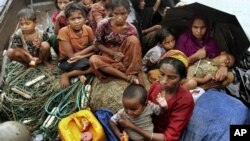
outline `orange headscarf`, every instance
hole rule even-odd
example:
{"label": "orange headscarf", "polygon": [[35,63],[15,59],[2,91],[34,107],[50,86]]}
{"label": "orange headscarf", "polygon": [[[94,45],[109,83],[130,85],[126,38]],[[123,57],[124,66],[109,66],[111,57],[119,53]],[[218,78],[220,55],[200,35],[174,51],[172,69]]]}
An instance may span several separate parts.
{"label": "orange headscarf", "polygon": [[182,63],[183,61],[183,63],[187,68],[189,65],[189,60],[187,56],[182,52],[178,50],[171,50],[169,51],[168,51],[164,54],[161,56],[160,60],[165,59],[163,58],[170,57],[175,58],[181,61]]}

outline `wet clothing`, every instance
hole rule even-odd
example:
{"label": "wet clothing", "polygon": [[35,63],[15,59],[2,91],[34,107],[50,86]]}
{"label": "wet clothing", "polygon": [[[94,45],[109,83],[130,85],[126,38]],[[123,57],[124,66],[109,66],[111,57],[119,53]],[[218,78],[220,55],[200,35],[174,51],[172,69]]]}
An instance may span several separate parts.
{"label": "wet clothing", "polygon": [[87,70],[89,67],[89,59],[85,58],[73,63],[69,63],[66,61],[70,58],[67,57],[66,58],[60,59],[58,62],[58,66],[62,71],[67,72],[74,70]]}
{"label": "wet clothing", "polygon": [[[60,28],[67,26],[67,22],[65,17],[62,16],[59,20],[59,22],[58,20]],[[52,22],[56,23],[54,22],[56,22],[56,18],[59,13],[58,11],[54,11],[51,16]]]}
{"label": "wet clothing", "polygon": [[[105,67],[110,66],[119,70],[123,72],[128,75],[137,74],[141,71],[141,66],[142,62],[141,55],[141,47],[139,39],[137,37],[137,33],[136,29],[132,24],[128,23],[127,22],[128,26],[125,31],[121,33],[117,33],[112,31],[111,22],[111,18],[106,18],[108,19],[103,19],[100,24],[97,28],[96,33],[95,45],[101,44],[110,49],[117,52],[122,52],[124,55],[123,59],[119,62],[115,60],[114,60],[113,56],[111,56],[105,53],[101,52],[100,55],[95,55],[91,56],[90,60],[90,64],[96,76],[100,79],[105,78],[105,76],[101,71],[100,73],[99,69]],[[127,41],[128,42],[133,44],[127,45],[126,45]]]}
{"label": "wet clothing", "polygon": [[[64,26],[61,30],[60,28],[57,38],[60,41],[66,41],[70,43],[74,52],[75,53],[80,51],[93,44],[94,38],[94,34],[92,30],[89,26],[85,25],[83,25],[82,29],[82,33],[81,37],[77,36],[73,30],[71,29],[69,25],[65,27]],[[67,57],[64,47],[59,42],[60,59]]]}
{"label": "wet clothing", "polygon": [[[136,117],[133,117],[127,114],[124,110],[124,109],[119,110],[118,113],[112,116],[111,119],[115,124],[118,124],[119,119],[121,119],[121,115],[123,114],[125,116],[136,126],[142,129],[149,131],[153,131],[154,126],[152,122],[152,117],[150,117],[154,114],[158,115],[159,114],[161,109],[160,106],[153,103],[149,101],[143,112],[142,112],[140,116]],[[145,139],[141,135],[137,133],[132,130],[128,129],[125,129],[125,130],[128,134],[129,138],[133,140],[140,140]]]}
{"label": "wet clothing", "polygon": [[[81,37],[77,36],[70,26],[69,25],[59,30],[58,37],[57,35],[58,40],[62,41],[66,41],[70,43],[74,53],[80,52],[80,51],[93,44],[94,38],[94,34],[92,30],[89,26],[85,25],[82,26],[82,33]],[[67,61],[69,58],[66,53],[64,47],[59,41],[60,58],[58,63],[58,67],[62,70],[66,72],[74,70],[85,70],[89,68],[89,59],[85,58],[73,63],[68,63]]]}
{"label": "wet clothing", "polygon": [[[185,87],[181,86],[180,86],[177,91],[175,96],[174,96],[170,99],[167,101],[168,109],[164,111],[163,111],[158,115],[153,117],[154,128],[154,132],[163,133],[165,134],[165,140],[170,141],[175,141],[179,140],[180,137],[191,116],[192,116],[192,112],[194,108],[194,103],[192,95]],[[148,93],[148,100],[153,101],[151,102],[157,103],[156,100],[157,95],[161,92],[161,86],[159,82],[154,82],[151,87]]]}
{"label": "wet clothing", "polygon": [[95,32],[96,29],[98,24],[100,21],[101,20],[106,17],[108,16],[108,10],[99,3],[94,3],[91,7],[90,12],[89,10],[88,16],[89,24],[93,31]]}
{"label": "wet clothing", "polygon": [[177,41],[175,48],[181,51],[186,55],[188,56],[188,57],[192,55],[200,49],[203,49],[201,48],[205,47],[206,53],[206,58],[210,58],[210,59],[215,57],[219,55],[220,55],[221,51],[214,40],[211,38],[210,38],[206,40],[201,43],[200,43],[193,37],[192,33],[188,32],[186,32],[181,35]]}
{"label": "wet clothing", "polygon": [[147,71],[153,67],[154,66],[147,66],[148,63],[156,65],[156,64],[160,59],[162,55],[166,52],[166,50],[158,45],[154,47],[149,50],[143,58],[142,63],[142,69],[143,71]]}
{"label": "wet clothing", "polygon": [[[197,66],[199,62],[197,62],[194,64],[190,66],[189,65],[188,72],[188,76],[193,77],[205,77],[206,75],[210,75],[211,77],[215,76],[216,73],[218,69],[218,65],[213,62],[210,60],[206,59],[202,59],[198,67],[198,69]],[[197,71],[195,70],[197,69]]]}
{"label": "wet clothing", "polygon": [[[38,48],[34,45],[32,40],[26,40],[21,30],[22,29],[18,29],[14,34],[12,41],[13,46],[11,47],[21,47],[27,50],[28,50],[29,53],[33,56],[34,56],[38,57],[39,53],[39,48]],[[33,37],[34,41],[36,39],[39,39],[41,41],[48,41],[49,37],[47,33],[37,28],[35,29],[36,31],[36,37]]]}

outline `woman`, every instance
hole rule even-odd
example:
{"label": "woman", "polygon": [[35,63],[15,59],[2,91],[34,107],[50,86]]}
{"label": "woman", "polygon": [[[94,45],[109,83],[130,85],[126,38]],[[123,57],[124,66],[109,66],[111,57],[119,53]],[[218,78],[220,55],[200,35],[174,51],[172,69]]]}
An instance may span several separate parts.
{"label": "woman", "polygon": [[[202,16],[195,16],[191,21],[190,27],[188,31],[182,34],[179,38],[176,44],[175,48],[183,52],[188,58],[190,63],[192,64],[200,59],[208,58],[211,59],[220,55],[222,51],[220,50],[215,41],[210,35],[209,28],[209,23],[207,19]],[[217,81],[221,81],[225,79],[227,75],[227,67],[223,66],[221,66],[218,70],[215,76],[215,80]]]}
{"label": "woman", "polygon": [[163,97],[169,107],[163,111],[160,115],[153,117],[154,128],[154,132],[146,131],[137,127],[124,117],[119,121],[119,125],[125,128],[129,128],[134,131],[140,134],[146,138],[153,141],[179,140],[181,134],[184,128],[187,124],[192,114],[194,106],[194,102],[191,94],[185,87],[181,86],[181,82],[186,76],[186,67],[179,59],[169,57],[164,59],[160,63],[160,68],[159,68],[161,76],[160,77],[160,81],[153,83],[149,91],[148,96],[148,100],[159,104],[156,100]]}

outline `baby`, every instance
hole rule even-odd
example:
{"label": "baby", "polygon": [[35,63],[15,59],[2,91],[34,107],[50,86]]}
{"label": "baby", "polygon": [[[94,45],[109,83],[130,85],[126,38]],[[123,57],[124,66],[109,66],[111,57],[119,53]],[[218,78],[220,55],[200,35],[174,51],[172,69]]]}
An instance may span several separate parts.
{"label": "baby", "polygon": [[[228,68],[232,67],[233,66],[235,62],[235,58],[230,54],[223,52],[218,56],[212,59],[202,59],[198,61],[194,64],[188,67],[188,75],[187,82],[185,82],[185,85],[190,89],[192,89],[199,85],[199,86],[207,83],[214,78],[215,75],[219,67],[220,66],[224,66]],[[233,76],[231,72],[228,72],[228,74],[226,80],[223,81],[222,85],[226,85],[232,81],[233,80]]]}
{"label": "baby", "polygon": [[[157,97],[157,101],[160,105],[157,105],[149,101],[147,103],[147,92],[145,88],[141,85],[139,84],[135,84],[131,83],[125,90],[123,94],[122,101],[124,108],[118,111],[118,113],[112,116],[110,120],[110,124],[112,128],[116,135],[120,138],[122,138],[123,133],[119,130],[118,125],[118,121],[124,116],[131,120],[135,125],[139,127],[152,132],[154,127],[152,121],[152,117],[151,119],[152,114],[156,114],[156,115],[160,114],[161,108],[167,108],[167,103],[163,97],[159,96]],[[128,133],[129,139],[129,140],[136,141],[142,141],[146,139],[134,131],[127,129],[124,130]]]}

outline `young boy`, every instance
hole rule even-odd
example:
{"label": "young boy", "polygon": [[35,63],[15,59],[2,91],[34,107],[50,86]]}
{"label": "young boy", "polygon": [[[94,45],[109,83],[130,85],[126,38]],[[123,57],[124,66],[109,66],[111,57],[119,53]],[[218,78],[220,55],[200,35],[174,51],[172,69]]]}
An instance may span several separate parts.
{"label": "young boy", "polygon": [[89,57],[94,54],[94,49],[95,47],[93,46],[94,34],[90,27],[85,25],[84,22],[85,18],[85,14],[83,10],[82,12],[81,6],[77,3],[74,2],[69,4],[65,7],[65,16],[69,25],[60,29],[57,37],[59,41],[59,45],[60,57],[58,65],[59,68],[64,71],[64,72],[61,77],[61,83],[62,87],[66,87],[70,86],[70,83],[69,78],[79,76],[82,83],[86,80],[85,74],[87,74],[91,73],[91,69],[89,67]]}
{"label": "young boy", "polygon": [[[153,131],[154,126],[153,125],[151,116],[153,115],[151,114],[156,114],[156,115],[160,114],[161,108],[162,107],[167,108],[167,104],[165,100],[164,101],[165,98],[159,96],[157,102],[158,100],[159,105],[155,105],[155,104],[149,101],[147,103],[147,92],[145,88],[141,85],[139,84],[135,84],[131,83],[125,90],[123,94],[122,101],[124,108],[118,111],[118,113],[112,116],[110,120],[110,124],[112,128],[116,135],[120,138],[122,138],[122,134],[118,127],[118,122],[121,117],[124,116],[130,119],[134,124],[140,128],[142,128],[149,131]],[[129,139],[129,140],[136,141],[143,141],[144,137],[131,130],[127,129],[124,130],[128,133]]]}
{"label": "young boy", "polygon": [[19,25],[19,29],[14,33],[12,41],[12,48],[10,48],[7,52],[8,57],[12,60],[22,63],[25,67],[26,68],[30,66],[35,66],[40,63],[44,63],[48,68],[52,68],[54,66],[48,62],[50,55],[50,46],[48,42],[48,35],[44,32],[40,30],[35,26],[37,25],[36,18],[36,14],[33,10],[26,8],[20,10],[17,15]]}

